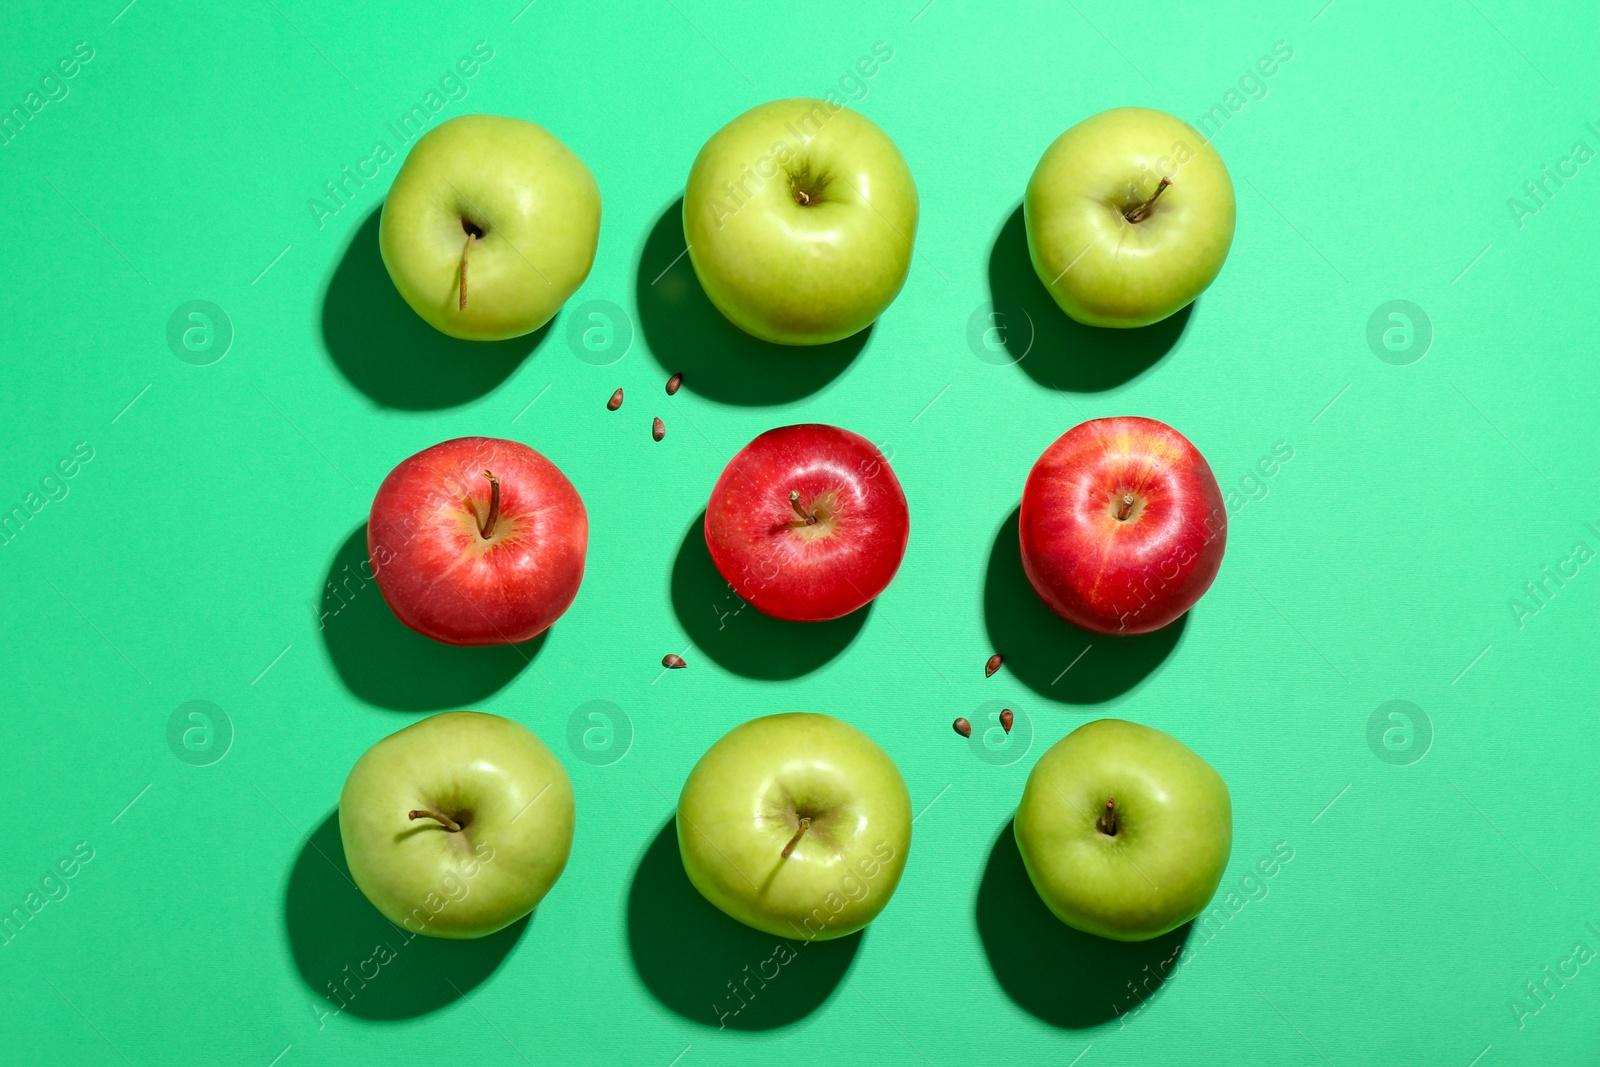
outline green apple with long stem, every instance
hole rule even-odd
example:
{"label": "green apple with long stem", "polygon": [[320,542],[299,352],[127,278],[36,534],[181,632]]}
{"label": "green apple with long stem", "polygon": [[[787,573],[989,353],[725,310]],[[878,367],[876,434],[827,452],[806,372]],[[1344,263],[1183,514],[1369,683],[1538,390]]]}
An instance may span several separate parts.
{"label": "green apple with long stem", "polygon": [[1072,318],[1089,326],[1137,327],[1163,320],[1191,303],[1217,278],[1229,250],[1235,228],[1236,198],[1227,169],[1213,145],[1187,123],[1159,110],[1124,106],[1102,112],[1067,130],[1048,147],[1029,180],[1023,203],[1028,246],[1034,269],[1059,306]]}
{"label": "green apple with long stem", "polygon": [[767,933],[796,940],[829,940],[859,931],[879,914],[897,887],[910,850],[911,820],[909,793],[893,760],[866,734],[831,715],[788,713],[757,718],[734,728],[705,753],[686,780],[677,808],[677,834],[687,877],[706,899],[737,921]]}
{"label": "green apple with long stem", "polygon": [[527,726],[499,716],[463,711],[432,715],[376,742],[353,766],[340,797],[339,824],[348,866],[356,885],[387,919],[413,933],[448,939],[478,938],[494,932],[530,913],[558,879],[567,862],[574,831],[574,795],[564,766]]}
{"label": "green apple with long stem", "polygon": [[550,132],[532,122],[495,115],[467,115],[448,120],[424,134],[409,151],[385,200],[378,234],[381,256],[400,295],[427,322],[450,336],[471,340],[499,340],[524,335],[544,325],[588,276],[596,251],[601,213],[599,188],[585,163]]}
{"label": "green apple with long stem", "polygon": [[683,222],[689,257],[708,299],[734,324],[761,340],[788,345],[818,345],[850,337],[874,322],[899,293],[909,271],[919,211],[918,195],[909,168],[894,142],[875,124],[858,113],[823,100],[800,98],[774,101],[752,108],[723,127],[702,147],[691,168],[683,201]]}
{"label": "green apple with long stem", "polygon": [[1120,941],[1142,941],[1157,937],[1196,917],[1212,899],[1227,865],[1232,843],[1231,800],[1223,779],[1205,760],[1168,733],[1131,722],[1106,718],[1085,724],[1063,738],[1040,758],[1029,775],[1015,819],[1015,837],[1030,879],[1046,905],[1060,920],[1081,931]]}

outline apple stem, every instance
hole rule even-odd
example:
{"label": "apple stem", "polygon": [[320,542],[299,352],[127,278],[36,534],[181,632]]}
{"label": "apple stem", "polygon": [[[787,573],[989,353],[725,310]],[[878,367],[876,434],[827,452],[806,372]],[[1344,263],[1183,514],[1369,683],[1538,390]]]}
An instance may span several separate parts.
{"label": "apple stem", "polygon": [[1149,214],[1152,207],[1165,189],[1172,184],[1170,178],[1162,177],[1155,191],[1148,199],[1141,202],[1125,212],[1124,217],[1130,222],[1136,223],[1144,220]]}
{"label": "apple stem", "polygon": [[816,516],[803,506],[800,500],[799,491],[791,490],[789,500],[793,509],[801,521],[790,525],[814,525],[817,521]]}
{"label": "apple stem", "polygon": [[491,497],[489,509],[487,516],[480,528],[480,536],[484,539],[488,539],[492,533],[499,516],[501,495],[500,484],[495,476],[486,468],[483,472],[485,477],[489,480],[491,487]]}
{"label": "apple stem", "polygon": [[463,310],[467,307],[468,254],[476,235],[469,230],[465,241],[461,259],[459,309]]}
{"label": "apple stem", "polygon": [[459,832],[462,828],[458,822],[449,816],[432,810],[419,809],[409,811],[409,818],[414,821],[420,818],[430,818],[439,822],[448,832]]}
{"label": "apple stem", "polygon": [[1121,497],[1119,509],[1116,514],[1117,520],[1122,521],[1127,520],[1136,502],[1136,498],[1134,494],[1130,492],[1125,492]]}
{"label": "apple stem", "polygon": [[1100,832],[1109,836],[1115,836],[1118,829],[1118,822],[1113,799],[1108,799],[1105,810],[1096,821],[1096,829]]}
{"label": "apple stem", "polygon": [[811,821],[810,817],[802,817],[799,821],[799,826],[796,832],[781,852],[781,858],[788,859],[810,825]]}

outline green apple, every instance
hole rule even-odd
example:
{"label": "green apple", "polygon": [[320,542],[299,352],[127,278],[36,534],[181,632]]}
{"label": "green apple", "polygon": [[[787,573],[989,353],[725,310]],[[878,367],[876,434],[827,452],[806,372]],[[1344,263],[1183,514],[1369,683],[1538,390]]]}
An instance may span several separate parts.
{"label": "green apple", "polygon": [[1215,893],[1231,853],[1231,797],[1221,777],[1205,760],[1167,733],[1132,722],[1105,718],[1079,727],[1045,753],[1030,772],[1015,819],[1015,837],[1030,879],[1046,905],[1062,921],[1079,930],[1119,941],[1144,941],[1166,933],[1199,915]]}
{"label": "green apple", "polygon": [[786,345],[818,345],[849,337],[873,323],[899,293],[909,271],[920,206],[910,170],[894,143],[879,127],[858,113],[823,100],[798,98],[760,104],[723,127],[702,147],[692,166],[683,202],[685,240],[693,267],[708,298],[733,323],[759,339]]}
{"label": "green apple", "polygon": [[1227,168],[1211,143],[1185,122],[1161,111],[1124,106],[1102,112],[1067,130],[1048,147],[1029,181],[1023,203],[1028,246],[1034,269],[1059,306],[1073,319],[1091,326],[1136,327],[1160,321],[1191,303],[1217,276],[1230,248],[1235,225],[1235,196]]}
{"label": "green apple", "polygon": [[422,136],[410,150],[384,202],[379,232],[381,256],[399,293],[425,321],[447,335],[468,340],[499,340],[528,334],[546,323],[589,274],[596,250],[601,212],[599,187],[581,159],[544,128],[517,118],[469,114],[446,121]]}
{"label": "green apple", "polygon": [[809,713],[788,713],[757,718],[732,729],[705,753],[686,780],[676,811],[680,852],[688,879],[706,899],[737,921],[772,935],[799,940],[830,940],[862,929],[884,908],[900,880],[910,848],[911,816],[908,791],[894,761],[865,733],[831,716]]}
{"label": "green apple", "polygon": [[527,727],[500,716],[463,711],[433,715],[382,739],[361,756],[348,775],[339,803],[339,824],[348,866],[356,885],[389,920],[412,932],[451,940],[486,936],[528,914],[547,893],[565,868],[574,832],[574,795],[563,765]]}

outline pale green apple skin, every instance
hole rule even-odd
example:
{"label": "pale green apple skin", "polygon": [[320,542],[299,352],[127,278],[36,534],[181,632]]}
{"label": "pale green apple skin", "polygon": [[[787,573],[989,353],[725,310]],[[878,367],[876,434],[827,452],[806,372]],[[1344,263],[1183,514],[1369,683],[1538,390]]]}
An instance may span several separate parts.
{"label": "pale green apple skin", "polygon": [[[1236,200],[1228,170],[1214,148],[1194,127],[1162,111],[1124,106],[1102,112],[1067,130],[1048,147],[1029,181],[1023,203],[1029,255],[1037,275],[1066,314],[1085,325],[1126,328],[1143,326],[1165,319],[1189,304],[1217,277],[1229,251],[1235,227]],[[1123,211],[1153,196],[1163,175],[1172,180],[1141,222],[1128,222]]]}
{"label": "pale green apple skin", "polygon": [[[1118,941],[1142,941],[1157,937],[1196,917],[1212,899],[1226,868],[1232,844],[1231,799],[1223,779],[1205,760],[1167,733],[1132,722],[1104,718],[1079,727],[1045,753],[1030,772],[1015,819],[1015,837],[1030,879],[1046,905],[1060,920],[1079,930]],[[1115,801],[1119,824],[1115,835],[1103,834],[1095,825],[1109,798]]]}
{"label": "pale green apple skin", "polygon": [[[588,276],[596,251],[601,215],[600,191],[586,164],[557,138],[533,122],[495,115],[467,115],[448,120],[423,135],[410,150],[386,198],[380,219],[379,244],[383,261],[400,295],[425,321],[447,335],[468,340],[499,340],[525,335],[544,325]],[[460,265],[467,234],[464,217],[484,232],[469,251],[467,307],[460,308]]]}
{"label": "pale green apple skin", "polygon": [[[867,734],[833,717],[811,713],[786,713],[754,719],[733,729],[707,751],[686,780],[676,812],[680,854],[689,880],[708,901],[739,922],[772,935],[797,940],[829,940],[860,931],[882,911],[899,883],[911,846],[910,796],[894,761]],[[799,827],[797,811],[813,813],[814,821],[786,860],[780,855]]]}
{"label": "pale green apple skin", "polygon": [[[746,332],[765,341],[794,346],[824,344],[852,336],[876,320],[900,292],[909,271],[920,205],[911,172],[894,142],[874,123],[856,112],[813,98],[768,101],[738,116],[706,142],[693,162],[683,201],[684,230],[691,262],[706,294],[723,315]],[[829,176],[819,203],[801,206],[791,191],[791,177],[809,165],[811,174]]]}
{"label": "pale green apple skin", "polygon": [[[574,830],[574,794],[564,766],[527,726],[499,716],[463,711],[433,715],[380,740],[354,764],[340,796],[339,821],[347,863],[356,884],[385,917],[408,931],[445,939],[470,939],[488,935],[529,914],[552,887],[568,862]],[[441,811],[465,822],[460,832],[451,832],[432,819],[409,820],[413,808]]]}

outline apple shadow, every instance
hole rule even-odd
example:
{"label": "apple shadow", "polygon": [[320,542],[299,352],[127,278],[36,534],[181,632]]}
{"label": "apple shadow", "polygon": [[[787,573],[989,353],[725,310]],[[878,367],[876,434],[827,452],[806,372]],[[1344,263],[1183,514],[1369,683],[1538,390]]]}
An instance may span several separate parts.
{"label": "apple shadow", "polygon": [[396,1020],[417,1017],[450,1005],[487,979],[520,939],[532,916],[526,917],[487,937],[463,942],[416,935],[390,922],[363,896],[350,879],[335,809],[304,843],[290,872],[285,897],[285,920],[288,942],[299,976],[313,993],[327,1001],[329,1015],[349,1013],[369,1020]]}
{"label": "apple shadow", "polygon": [[369,567],[366,522],[361,523],[345,540],[330,563],[320,598],[320,632],[338,676],[351,693],[368,703],[398,711],[433,711],[465,708],[498,692],[533,662],[549,632],[522,644],[466,647],[449,645],[427,638],[402,624],[387,605]]}
{"label": "apple shadow", "polygon": [[860,634],[874,605],[870,603],[844,617],[824,622],[795,622],[767,616],[740,598],[714,565],[704,535],[705,512],[703,508],[687,528],[676,557],[671,578],[671,599],[676,616],[695,646],[720,666],[743,677],[772,681],[793,679],[818,669],[842,653]]}
{"label": "apple shadow", "polygon": [[633,966],[644,985],[660,1003],[685,1019],[719,1029],[768,1030],[796,1023],[822,1006],[843,980],[860,947],[866,931],[827,941],[791,940],[752,929],[725,915],[696,890],[683,870],[674,818],[669,818],[639,860],[630,886],[627,905],[628,944]]}
{"label": "apple shadow", "polygon": [[487,394],[509,378],[550,331],[550,323],[523,337],[493,342],[466,341],[447,336],[430,326],[407,305],[396,289],[380,256],[378,237],[381,206],[370,213],[355,232],[328,281],[322,303],[321,332],[328,353],[348,381],[377,404],[389,408],[418,411],[435,410],[461,405]]}
{"label": "apple shadow", "polygon": [[1080,628],[1056,616],[1037,595],[1024,572],[1020,555],[1019,509],[1013,509],[996,534],[990,554],[984,588],[984,616],[991,647],[1004,656],[1004,667],[1030,688],[1048,699],[1075,704],[1101,703],[1121,696],[1144,682],[1165,662],[1183,635],[1190,612],[1153,633],[1123,636],[1096,634]]}
{"label": "apple shadow", "polygon": [[821,346],[789,346],[770,343],[751,336],[725,318],[704,293],[685,249],[681,195],[658,217],[641,250],[636,276],[636,304],[647,349],[666,374],[683,373],[683,388],[722,403],[747,406],[780,404],[795,401],[817,392],[844,372],[865,346],[873,329],[871,325],[849,338]]}
{"label": "apple shadow", "polygon": [[1050,1025],[1074,1030],[1098,1026],[1137,1009],[1157,994],[1167,978],[1182,965],[1177,958],[1188,938],[1193,923],[1187,923],[1166,934],[1145,942],[1118,942],[1079,931],[1056,919],[1033,888],[1015,840],[1013,821],[1008,819],[991,849],[977,893],[976,921],[984,952],[1002,989],[1018,1006]]}
{"label": "apple shadow", "polygon": [[1194,302],[1160,322],[1132,330],[1083,326],[1062,311],[1036,274],[1029,256],[1023,208],[1020,203],[1004,222],[992,246],[989,263],[989,285],[994,313],[1002,317],[998,322],[1007,357],[1039,383],[1062,391],[1095,392],[1119,387],[1147,371],[1178,343],[1191,317]]}

